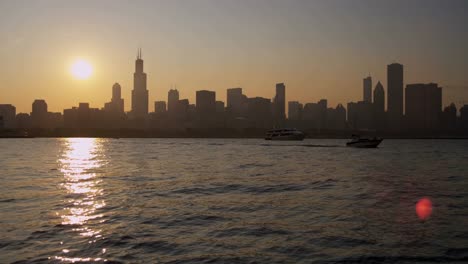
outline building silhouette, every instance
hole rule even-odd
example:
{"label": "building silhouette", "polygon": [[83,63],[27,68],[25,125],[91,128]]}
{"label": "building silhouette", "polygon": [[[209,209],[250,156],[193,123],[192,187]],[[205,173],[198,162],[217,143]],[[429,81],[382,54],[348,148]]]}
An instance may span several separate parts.
{"label": "building silhouette", "polygon": [[16,127],[16,107],[10,104],[0,104],[0,129],[11,129]]}
{"label": "building silhouette", "polygon": [[403,65],[396,63],[394,63],[387,66],[387,117],[388,117],[387,121],[388,125],[387,128],[392,131],[398,131],[401,129],[403,114]]}
{"label": "building silhouette", "polygon": [[230,88],[228,89],[227,90],[227,111],[231,117],[235,118],[237,117],[241,117],[246,115],[247,103],[247,97],[243,94],[242,89],[243,88]]}
{"label": "building silhouette", "polygon": [[349,128],[355,130],[369,130],[374,129],[373,122],[373,104],[369,102],[363,101],[356,102],[352,102],[348,103],[348,112],[347,110],[348,118],[347,117]]}
{"label": "building silhouette", "polygon": [[440,125],[440,121],[442,106],[442,89],[435,83],[431,83],[427,84],[407,84],[405,91],[405,95],[406,99],[405,104],[406,114],[405,112],[406,123],[406,127],[411,130],[417,130],[427,132],[434,131],[438,129]]}
{"label": "building silhouette", "polygon": [[189,100],[187,99],[182,99],[177,101],[174,112],[174,116],[176,120],[176,121],[181,122],[176,126],[184,126],[185,124],[189,119]]}
{"label": "building silhouette", "polygon": [[369,76],[363,79],[363,101],[371,103],[372,101],[372,78]]}
{"label": "building silhouette", "polygon": [[452,132],[456,130],[457,128],[457,109],[454,103],[451,103],[449,106],[445,107],[442,113],[442,124],[441,128],[446,131]]}
{"label": "building silhouette", "polygon": [[168,93],[168,99],[167,110],[170,114],[174,113],[178,103],[179,99],[179,93],[177,89],[170,89]]}
{"label": "building silhouette", "polygon": [[225,105],[223,101],[216,101],[216,113],[224,113],[225,109]]}
{"label": "building silhouette", "polygon": [[167,109],[166,108],[166,102],[164,101],[156,101],[154,104],[154,112],[157,114],[166,113]]}
{"label": "building silhouette", "polygon": [[373,96],[373,122],[375,129],[381,131],[385,129],[386,122],[385,105],[385,92],[383,86],[379,81],[375,87],[374,89]]}
{"label": "building silhouette", "polygon": [[131,113],[133,118],[138,119],[145,119],[148,113],[148,102],[147,77],[146,73],[144,73],[143,64],[144,64],[141,55],[141,48],[138,52],[137,58],[135,62],[134,83],[134,88],[132,91],[132,106]]}
{"label": "building silhouette", "polygon": [[272,104],[270,99],[259,97],[255,97],[253,98],[248,98],[248,108],[247,112],[248,126],[251,128],[262,128],[267,129],[271,128],[272,124]]}
{"label": "building silhouette", "polygon": [[196,108],[197,112],[201,115],[209,115],[212,113],[216,112],[216,93],[213,91],[202,90],[200,91],[196,91]]}
{"label": "building silhouette", "polygon": [[327,119],[327,105],[328,103],[326,99],[321,99],[319,102],[315,103],[306,103],[304,106],[302,113],[302,119],[304,122],[304,127],[308,129],[318,129],[318,130],[327,128],[326,127]]}
{"label": "building silhouette", "polygon": [[41,99],[36,99],[32,104],[31,120],[31,124],[33,128],[44,128],[47,121],[48,106],[45,100]]}
{"label": "building silhouette", "polygon": [[276,86],[276,94],[273,100],[273,115],[274,121],[276,126],[281,126],[283,125],[286,118],[285,111],[286,102],[285,95],[285,91],[286,87],[285,87],[284,83],[277,83]]}
{"label": "building silhouette", "polygon": [[302,113],[303,109],[303,105],[297,101],[292,101],[288,102],[288,119],[292,121],[296,121],[301,120]]}
{"label": "building silhouette", "polygon": [[124,111],[124,100],[121,96],[121,88],[120,84],[116,83],[112,86],[112,95],[111,102],[106,103],[104,107],[105,111],[108,112],[119,113],[123,113]]}
{"label": "building silhouette", "polygon": [[331,108],[327,108],[326,120],[327,120],[325,128],[331,130],[342,130],[346,129],[346,118],[347,112],[345,108],[342,104],[338,104],[336,108],[335,109]]}

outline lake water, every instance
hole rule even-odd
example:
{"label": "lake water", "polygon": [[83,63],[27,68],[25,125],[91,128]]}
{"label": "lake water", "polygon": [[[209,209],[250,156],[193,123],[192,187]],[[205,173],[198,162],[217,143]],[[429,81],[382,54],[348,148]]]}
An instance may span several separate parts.
{"label": "lake water", "polygon": [[[379,149],[356,149],[343,147],[346,140],[306,140],[302,142],[269,142],[258,139],[36,139],[0,139],[0,263],[54,263],[85,262],[130,263],[409,263],[468,262],[468,140],[385,140]],[[418,219],[414,205],[423,197],[428,197],[433,203],[432,215],[425,221]]]}

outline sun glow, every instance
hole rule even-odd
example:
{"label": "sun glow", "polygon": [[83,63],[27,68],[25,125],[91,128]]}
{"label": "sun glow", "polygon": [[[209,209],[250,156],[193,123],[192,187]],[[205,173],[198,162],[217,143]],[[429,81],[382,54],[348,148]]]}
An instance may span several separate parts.
{"label": "sun glow", "polygon": [[88,61],[81,59],[77,59],[79,60],[74,61],[71,67],[71,73],[73,77],[79,80],[84,80],[89,79],[92,74],[93,70],[92,66]]}

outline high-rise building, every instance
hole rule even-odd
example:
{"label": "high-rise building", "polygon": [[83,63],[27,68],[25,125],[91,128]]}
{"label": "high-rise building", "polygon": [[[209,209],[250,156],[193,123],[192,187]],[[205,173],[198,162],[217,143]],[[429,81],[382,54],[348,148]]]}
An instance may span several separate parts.
{"label": "high-rise building", "polygon": [[46,101],[42,99],[37,99],[33,102],[32,106],[31,119],[31,124],[33,128],[42,128],[47,127],[48,106],[47,105]]}
{"label": "high-rise building", "polygon": [[453,103],[448,106],[444,108],[442,115],[442,127],[447,131],[453,131],[456,129],[457,125],[457,109],[454,103]]}
{"label": "high-rise building", "polygon": [[0,129],[4,128],[8,129],[17,127],[16,126],[16,107],[10,104],[0,104]]}
{"label": "high-rise building", "polygon": [[294,120],[296,121],[301,119],[302,109],[303,111],[303,105],[297,101],[291,101],[289,102],[288,103],[288,119],[290,120]]}
{"label": "high-rise building", "polygon": [[175,110],[177,106],[179,99],[179,93],[177,89],[170,89],[168,93],[168,99],[167,110],[169,113],[173,113]]}
{"label": "high-rise building", "polygon": [[302,113],[302,120],[306,121],[306,127],[309,128],[318,129],[322,129],[326,128],[327,118],[327,100],[322,98],[319,102],[315,103],[309,103],[305,104]]}
{"label": "high-rise building", "polygon": [[387,106],[388,128],[389,130],[396,131],[400,130],[401,128],[403,113],[403,65],[396,63],[394,63],[387,66]]}
{"label": "high-rise building", "polygon": [[197,112],[201,115],[211,114],[216,112],[216,105],[215,92],[213,91],[202,90],[200,91],[196,91],[196,106]]}
{"label": "high-rise building", "polygon": [[427,131],[438,129],[440,125],[440,120],[442,108],[442,88],[435,83],[431,83],[427,84],[410,84],[406,86],[405,95],[406,99],[405,104],[406,113],[405,114],[408,129],[422,130]]}
{"label": "high-rise building", "polygon": [[327,129],[336,130],[342,130],[346,128],[346,110],[342,104],[338,104],[336,108],[335,109],[331,108],[327,108],[326,120],[327,118],[326,127]]}
{"label": "high-rise building", "polygon": [[270,128],[272,124],[271,119],[272,121],[272,104],[270,99],[259,97],[249,98],[248,99],[247,117],[250,127],[261,128]]}
{"label": "high-rise building", "polygon": [[156,114],[165,113],[166,111],[166,102],[164,101],[156,101],[154,104],[154,111]]}
{"label": "high-rise building", "polygon": [[373,95],[373,117],[375,129],[382,130],[385,128],[385,93],[384,89],[382,85],[379,81],[375,87]]}
{"label": "high-rise building", "polygon": [[106,112],[120,113],[124,113],[124,100],[121,96],[121,88],[120,84],[116,83],[115,83],[112,88],[112,95],[111,102],[106,103],[104,108]]}
{"label": "high-rise building", "polygon": [[225,109],[225,105],[223,101],[216,101],[216,112],[219,113],[223,113]]}
{"label": "high-rise building", "polygon": [[372,101],[372,78],[369,76],[363,79],[363,101],[365,101],[371,103]]}
{"label": "high-rise building", "polygon": [[347,110],[348,117],[347,119],[349,127],[356,130],[362,130],[373,129],[373,104],[365,101],[360,101],[358,102],[352,102],[348,103],[348,112]]}
{"label": "high-rise building", "polygon": [[242,92],[242,88],[229,88],[231,89],[227,89],[227,110],[233,117],[237,117],[242,116],[246,114],[247,102],[247,98]]}
{"label": "high-rise building", "polygon": [[385,112],[385,92],[383,86],[379,81],[375,87],[373,95],[374,104],[377,111],[381,112]]}
{"label": "high-rise building", "polygon": [[274,120],[277,125],[281,125],[281,124],[285,119],[286,118],[285,111],[285,87],[284,83],[277,83],[276,86],[276,94],[273,100],[273,110]]}
{"label": "high-rise building", "polygon": [[148,99],[147,80],[147,76],[145,72],[144,74],[143,67],[143,61],[141,57],[141,48],[138,52],[137,58],[135,63],[134,84],[134,88],[132,91],[132,109],[131,111],[133,118],[139,119],[143,119],[147,117],[148,111]]}

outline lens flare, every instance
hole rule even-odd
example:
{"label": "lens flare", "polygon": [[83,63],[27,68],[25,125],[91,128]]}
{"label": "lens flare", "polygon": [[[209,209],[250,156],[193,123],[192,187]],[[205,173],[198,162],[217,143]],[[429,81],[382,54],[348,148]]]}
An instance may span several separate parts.
{"label": "lens flare", "polygon": [[416,212],[418,216],[421,220],[426,220],[431,216],[432,212],[432,203],[429,198],[425,197],[424,197],[417,202],[416,207]]}

